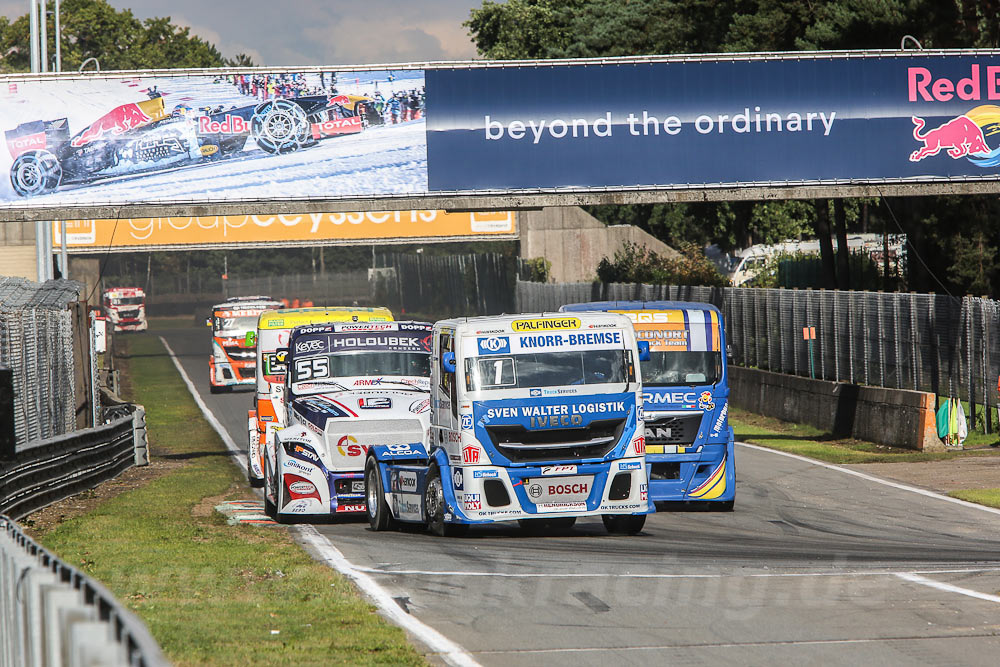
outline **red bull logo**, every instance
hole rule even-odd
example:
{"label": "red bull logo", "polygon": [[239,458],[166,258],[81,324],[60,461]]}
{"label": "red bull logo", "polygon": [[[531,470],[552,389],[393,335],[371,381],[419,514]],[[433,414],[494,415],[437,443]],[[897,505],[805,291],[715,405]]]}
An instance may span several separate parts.
{"label": "red bull logo", "polygon": [[910,117],[915,126],[913,132],[914,138],[924,146],[910,154],[910,161],[915,162],[937,154],[942,150],[946,150],[948,155],[954,159],[974,154],[984,154],[992,151],[986,142],[982,128],[966,115],[961,115],[935,128],[921,133],[926,123],[922,118]]}
{"label": "red bull logo", "polygon": [[82,133],[71,141],[71,146],[80,147],[99,139],[107,133],[117,136],[128,131],[146,124],[153,119],[148,115],[135,102],[117,107],[94,122]]}
{"label": "red bull logo", "polygon": [[198,118],[198,134],[220,134],[245,135],[250,133],[250,123],[241,117],[227,114],[221,122],[213,120],[207,116],[202,116]]}
{"label": "red bull logo", "polygon": [[350,102],[350,98],[346,95],[335,95],[328,98],[327,106],[343,106],[341,107],[347,106]]}

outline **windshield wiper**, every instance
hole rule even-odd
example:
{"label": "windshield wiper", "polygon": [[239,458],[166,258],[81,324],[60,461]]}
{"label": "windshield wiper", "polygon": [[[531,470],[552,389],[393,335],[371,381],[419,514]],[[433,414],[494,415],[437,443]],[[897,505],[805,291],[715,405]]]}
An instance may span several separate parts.
{"label": "windshield wiper", "polygon": [[378,385],[374,385],[374,387],[380,386],[385,384],[389,384],[401,386],[405,387],[409,390],[421,392],[426,391],[411,383],[395,380],[390,380],[382,379]]}

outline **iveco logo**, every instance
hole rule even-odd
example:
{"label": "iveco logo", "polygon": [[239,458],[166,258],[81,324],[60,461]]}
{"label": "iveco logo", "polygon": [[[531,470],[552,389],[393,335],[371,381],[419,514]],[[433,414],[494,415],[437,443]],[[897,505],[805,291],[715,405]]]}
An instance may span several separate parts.
{"label": "iveco logo", "polygon": [[493,352],[497,352],[505,347],[505,341],[499,337],[493,336],[482,341],[481,345],[486,349]]}

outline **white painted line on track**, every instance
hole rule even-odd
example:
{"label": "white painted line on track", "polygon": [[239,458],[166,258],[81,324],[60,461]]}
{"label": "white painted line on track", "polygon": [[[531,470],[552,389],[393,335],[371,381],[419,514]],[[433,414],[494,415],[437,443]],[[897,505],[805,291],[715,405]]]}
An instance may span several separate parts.
{"label": "white painted line on track", "polygon": [[970,589],[930,579],[915,573],[898,573],[897,576],[901,579],[914,583],[945,591],[959,594],[983,600],[1000,603],[1000,596],[980,592]]}
{"label": "white painted line on track", "polygon": [[849,570],[816,572],[720,573],[705,574],[657,573],[508,573],[477,571],[391,570],[363,567],[355,567],[357,571],[370,574],[391,575],[485,577],[504,578],[530,578],[575,579],[585,578],[628,579],[716,579],[739,578],[789,578],[879,576],[900,577],[905,575],[968,574],[1000,572],[1000,567],[919,570],[908,572],[903,572],[888,570]]}
{"label": "white painted line on track", "polygon": [[203,400],[186,372],[181,365],[176,355],[164,337],[160,336],[159,338],[188,389],[203,415],[223,441],[227,448],[239,462],[245,474],[247,468],[246,455],[237,446],[228,433]]}
{"label": "white painted line on track", "polygon": [[747,443],[737,442],[739,446],[802,461],[818,466],[837,471],[883,485],[960,505],[969,508],[1000,515],[1000,509],[990,507],[962,500],[924,489],[888,480],[840,466],[819,461],[806,457]]}
{"label": "white painted line on track", "polygon": [[448,664],[458,667],[471,667],[480,665],[469,652],[437,631],[401,609],[388,592],[360,568],[354,566],[327,538],[310,525],[300,525],[296,527],[302,541],[319,553],[325,563],[353,581],[360,589],[374,601],[384,616],[413,635],[429,647]]}
{"label": "white painted line on track", "polygon": [[[431,649],[448,664],[457,667],[479,667],[479,663],[466,650],[437,631],[402,610],[389,593],[360,568],[356,568],[329,540],[310,525],[300,525],[295,527],[301,542],[310,546],[322,557],[322,561],[353,581],[376,605],[387,619],[406,630]],[[239,461],[244,472],[246,471],[246,457],[238,447],[201,397],[167,341],[160,335],[161,341],[203,415],[222,439],[226,446]]]}

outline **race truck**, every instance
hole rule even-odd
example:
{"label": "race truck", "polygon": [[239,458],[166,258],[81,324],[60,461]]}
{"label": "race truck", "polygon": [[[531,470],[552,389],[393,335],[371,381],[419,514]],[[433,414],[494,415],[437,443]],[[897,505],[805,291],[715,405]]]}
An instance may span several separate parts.
{"label": "race truck", "polygon": [[565,305],[561,310],[568,313],[599,310],[624,314],[632,321],[639,341],[646,341],[650,346],[650,359],[641,363],[644,388],[646,458],[650,473],[649,497],[655,502],[706,502],[710,509],[732,511],[735,499],[734,433],[727,420],[729,392],[725,359],[726,344],[723,317],[713,305],[703,303],[658,301],[611,301]]}
{"label": "race truck", "polygon": [[286,357],[284,414],[278,414],[281,426],[265,444],[265,510],[280,523],[295,517],[365,512],[364,466],[366,452],[374,448],[401,453],[422,449],[428,426],[431,324],[420,322],[370,322],[304,326],[292,330]]}
{"label": "race truck", "polygon": [[578,517],[601,516],[609,533],[638,533],[654,506],[648,501],[641,401],[642,385],[637,362],[646,355],[638,347],[630,321],[622,315],[603,313],[545,314],[448,319],[434,324],[434,356],[431,377],[431,431],[425,443],[402,447],[374,446],[368,452],[365,481],[369,521],[373,530],[385,530],[401,522],[424,524],[439,536],[461,535],[472,525],[516,520],[529,533],[570,529]]}
{"label": "race truck", "polygon": [[143,288],[131,287],[120,287],[103,290],[102,301],[104,313],[113,326],[113,331],[143,331],[148,329],[144,304],[145,294]]}
{"label": "race truck", "polygon": [[283,389],[286,370],[285,356],[291,332],[295,327],[313,324],[375,322],[389,322],[393,320],[392,312],[382,307],[312,307],[292,309],[268,310],[258,316],[256,332],[256,358],[254,407],[248,411],[248,480],[253,487],[263,486],[264,465],[263,448],[267,441],[269,432],[278,426],[277,414],[284,414]]}
{"label": "race truck", "polygon": [[10,177],[13,190],[23,198],[44,194],[68,184],[86,184],[100,179],[135,174],[216,160],[242,153],[249,136],[265,152],[273,154],[289,152],[314,145],[321,139],[360,132],[370,124],[381,122],[372,99],[355,95],[318,95],[286,99],[274,99],[252,105],[196,109],[183,103],[167,112],[160,96],[115,107],[71,137],[68,118],[29,121],[4,132],[7,146],[13,160]]}
{"label": "race truck", "polygon": [[282,303],[265,296],[233,297],[224,302],[213,306],[211,317],[206,320],[206,325],[213,329],[212,352],[209,359],[210,392],[217,393],[238,386],[254,385],[256,361],[256,329],[258,316],[264,311],[281,307]]}

